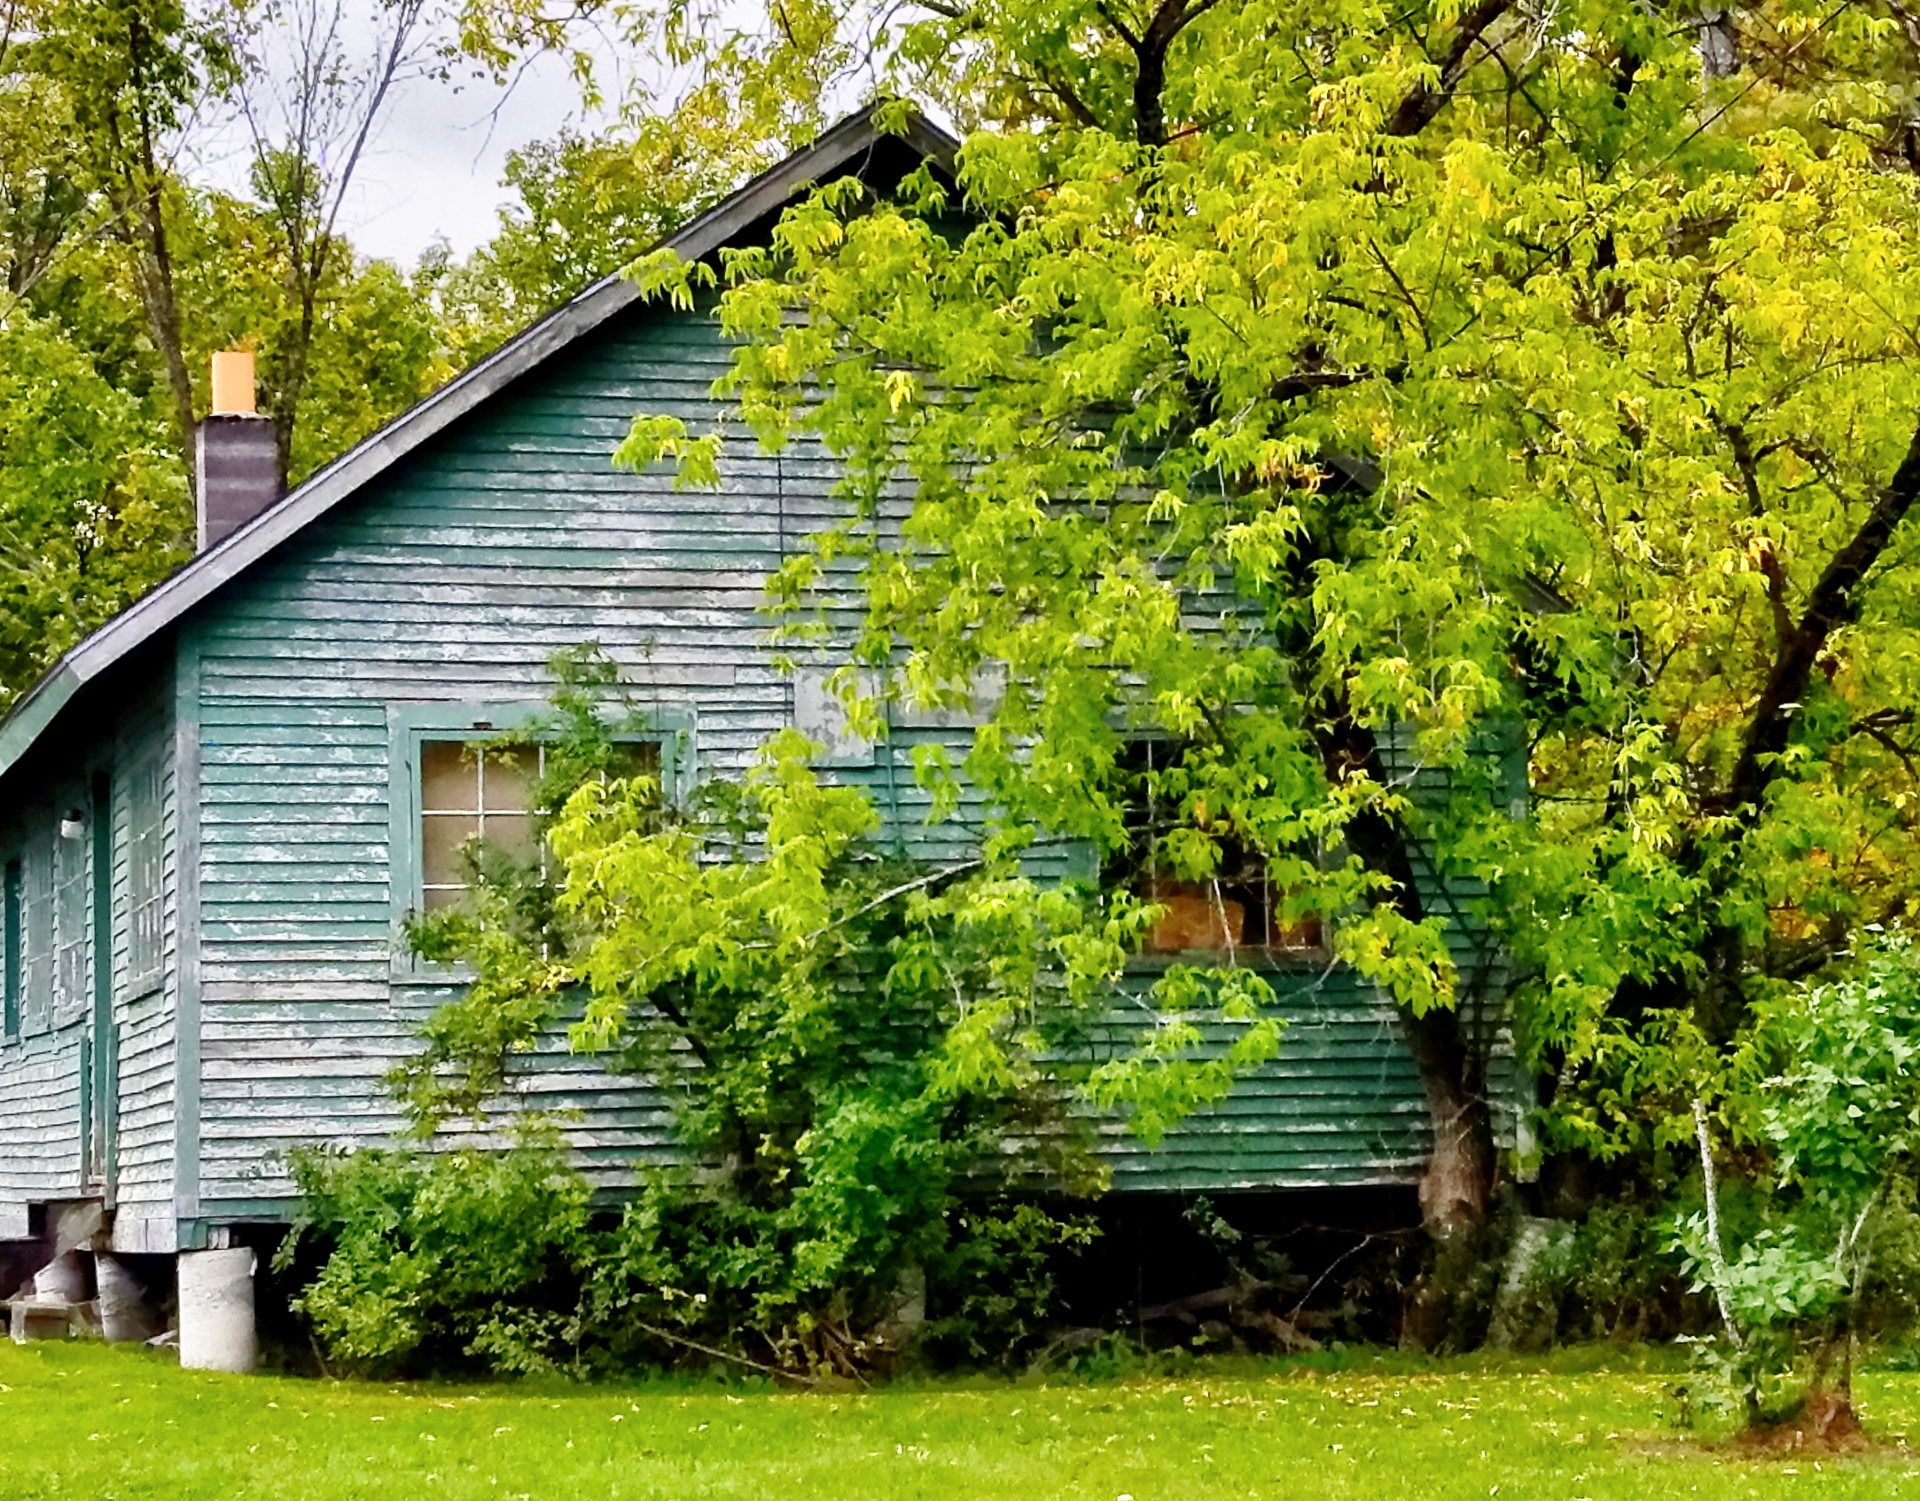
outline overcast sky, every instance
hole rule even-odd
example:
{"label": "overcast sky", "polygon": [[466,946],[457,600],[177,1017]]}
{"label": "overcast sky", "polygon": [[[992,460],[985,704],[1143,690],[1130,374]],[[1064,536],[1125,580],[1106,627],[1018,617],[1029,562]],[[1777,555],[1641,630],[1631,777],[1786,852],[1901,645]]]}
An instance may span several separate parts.
{"label": "overcast sky", "polygon": [[[416,79],[394,89],[372,146],[356,170],[340,225],[359,251],[410,266],[440,237],[462,255],[494,236],[499,208],[512,196],[501,186],[507,155],[517,147],[552,136],[568,125],[604,126],[607,114],[584,118],[577,85],[561,57],[535,58],[507,89],[477,79],[451,84]],[[245,130],[237,119],[204,125],[189,144],[201,180],[244,194],[247,155]],[[617,99],[632,59],[618,57],[609,46],[597,46],[606,96]]]}
{"label": "overcast sky", "polygon": [[480,82],[455,91],[449,86],[416,81],[398,97],[385,118],[374,150],[356,173],[353,190],[342,212],[348,236],[361,252],[411,265],[438,236],[463,255],[493,237],[499,208],[511,195],[500,184],[509,151],[582,120],[577,87],[559,59],[538,59],[508,92]]}

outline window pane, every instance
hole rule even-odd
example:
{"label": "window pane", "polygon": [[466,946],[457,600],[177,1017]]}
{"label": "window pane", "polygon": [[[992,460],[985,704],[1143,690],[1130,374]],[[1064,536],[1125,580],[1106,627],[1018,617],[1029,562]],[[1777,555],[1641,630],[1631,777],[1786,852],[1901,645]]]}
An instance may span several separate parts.
{"label": "window pane", "polygon": [[1150,883],[1146,896],[1166,909],[1150,931],[1146,947],[1151,953],[1173,953],[1234,948],[1259,939],[1257,934],[1250,941],[1247,929],[1247,903],[1230,893],[1215,890],[1213,883],[1163,880]]}
{"label": "window pane", "polygon": [[424,742],[421,747],[421,805],[423,810],[437,812],[478,812],[480,765],[476,756],[468,754],[466,742],[446,740]]}
{"label": "window pane", "polygon": [[25,936],[23,946],[25,972],[22,1003],[23,1025],[28,1032],[44,1031],[50,1019],[53,977],[53,917],[51,829],[44,823],[27,850],[25,870],[24,917]]}
{"label": "window pane", "polygon": [[429,814],[423,815],[422,860],[423,886],[464,886],[468,878],[468,870],[461,853],[463,844],[478,833],[478,818],[470,814]]}
{"label": "window pane", "polygon": [[4,874],[4,938],[5,950],[3,1031],[7,1038],[17,1037],[20,1030],[20,1003],[24,975],[22,951],[22,865],[19,859],[6,862]]}
{"label": "window pane", "polygon": [[610,769],[613,776],[621,778],[644,776],[657,779],[660,773],[661,748],[658,742],[650,741],[618,743],[613,749]]}
{"label": "window pane", "polygon": [[146,978],[160,970],[163,958],[164,844],[164,761],[153,755],[137,766],[131,777],[130,838],[128,867],[129,937],[129,969],[135,979]]}
{"label": "window pane", "polygon": [[1292,952],[1315,952],[1323,950],[1325,945],[1322,923],[1317,917],[1303,917],[1295,920],[1280,920],[1275,923],[1272,943],[1275,948]]}
{"label": "window pane", "polygon": [[497,812],[525,812],[531,809],[533,788],[539,772],[539,753],[537,747],[523,746],[504,749],[488,749],[484,753],[483,809],[490,814]]}
{"label": "window pane", "polygon": [[489,846],[521,862],[531,863],[536,859],[538,851],[533,818],[530,814],[489,814],[483,818],[482,837]]}
{"label": "window pane", "polygon": [[1103,877],[1112,887],[1127,888],[1165,909],[1145,936],[1144,947],[1149,954],[1215,954],[1238,949],[1324,955],[1325,933],[1316,918],[1287,919],[1283,909],[1289,893],[1274,884],[1266,856],[1217,823],[1199,825],[1213,842],[1218,862],[1210,878],[1184,878],[1164,853],[1167,837],[1189,820],[1182,806],[1181,746],[1173,741],[1140,739],[1122,745],[1116,759],[1127,845],[1103,866]]}

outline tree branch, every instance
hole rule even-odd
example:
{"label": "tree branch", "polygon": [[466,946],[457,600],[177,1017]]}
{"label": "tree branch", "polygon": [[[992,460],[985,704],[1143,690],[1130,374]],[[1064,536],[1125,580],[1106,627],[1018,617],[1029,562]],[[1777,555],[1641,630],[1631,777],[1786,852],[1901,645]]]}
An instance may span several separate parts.
{"label": "tree branch", "polygon": [[1392,282],[1400,298],[1411,312],[1419,328],[1425,348],[1430,352],[1433,347],[1432,332],[1426,315],[1422,310],[1405,282],[1376,242],[1369,238],[1368,244],[1376,260]]}
{"label": "tree branch", "polygon": [[1801,618],[1777,652],[1769,677],[1750,717],[1742,749],[1719,807],[1728,814],[1749,815],[1758,810],[1771,776],[1771,763],[1787,746],[1795,714],[1804,700],[1817,660],[1835,631],[1859,619],[1862,585],[1920,495],[1920,430],[1917,426],[1905,457],[1852,538],[1835,554],[1811,592]]}
{"label": "tree branch", "polygon": [[1102,0],[1096,0],[1099,9],[1135,53],[1138,61],[1134,92],[1137,140],[1143,145],[1154,147],[1166,146],[1169,139],[1164,114],[1165,68],[1168,49],[1183,30],[1218,1],[1209,0],[1164,0],[1145,29],[1137,37]]}
{"label": "tree branch", "polygon": [[1403,100],[1386,126],[1386,135],[1403,138],[1416,135],[1432,121],[1452,96],[1467,70],[1469,55],[1484,33],[1512,8],[1513,0],[1481,0],[1480,4],[1460,17],[1451,43],[1439,65],[1439,76],[1435,87],[1421,81]]}
{"label": "tree branch", "polygon": [[1055,97],[1066,109],[1075,122],[1086,129],[1101,129],[1101,122],[1066,79],[1043,67],[1037,73],[1038,85]]}
{"label": "tree branch", "polygon": [[1103,0],[1096,0],[1096,8],[1129,47],[1138,54],[1142,45],[1141,39],[1115,11]]}
{"label": "tree branch", "polygon": [[[1770,538],[1761,538],[1755,565],[1766,579],[1775,632],[1775,650],[1780,650],[1794,630],[1787,599],[1788,579]],[[1757,519],[1764,517],[1766,508],[1758,473],[1759,459],[1743,426],[1720,420],[1719,426],[1730,445],[1749,505],[1750,513]]]}

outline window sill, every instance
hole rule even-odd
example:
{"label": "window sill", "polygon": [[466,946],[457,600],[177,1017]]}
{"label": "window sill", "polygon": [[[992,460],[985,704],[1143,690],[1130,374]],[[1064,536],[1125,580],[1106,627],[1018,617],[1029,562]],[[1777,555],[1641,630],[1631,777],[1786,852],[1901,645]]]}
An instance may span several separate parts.
{"label": "window sill", "polygon": [[1126,973],[1159,974],[1177,966],[1214,969],[1239,968],[1257,970],[1286,970],[1325,967],[1334,961],[1331,952],[1324,947],[1304,948],[1280,948],[1264,946],[1242,946],[1231,949],[1206,949],[1140,954],[1130,957],[1126,965]]}

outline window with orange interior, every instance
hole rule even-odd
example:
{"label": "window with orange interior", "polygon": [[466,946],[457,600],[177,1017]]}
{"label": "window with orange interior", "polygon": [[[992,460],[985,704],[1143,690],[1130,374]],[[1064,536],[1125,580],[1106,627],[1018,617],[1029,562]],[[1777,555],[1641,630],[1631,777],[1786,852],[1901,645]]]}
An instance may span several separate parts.
{"label": "window with orange interior", "polygon": [[1182,746],[1171,740],[1141,738],[1124,746],[1117,765],[1125,791],[1124,815],[1128,840],[1112,874],[1112,883],[1165,909],[1148,933],[1144,947],[1147,956],[1218,956],[1245,952],[1245,958],[1324,956],[1324,925],[1315,917],[1289,917],[1285,910],[1287,892],[1272,881],[1266,857],[1230,832],[1207,829],[1219,853],[1213,874],[1201,880],[1180,873],[1165,854],[1166,837],[1184,822],[1179,798],[1167,792],[1168,774],[1178,767]]}

